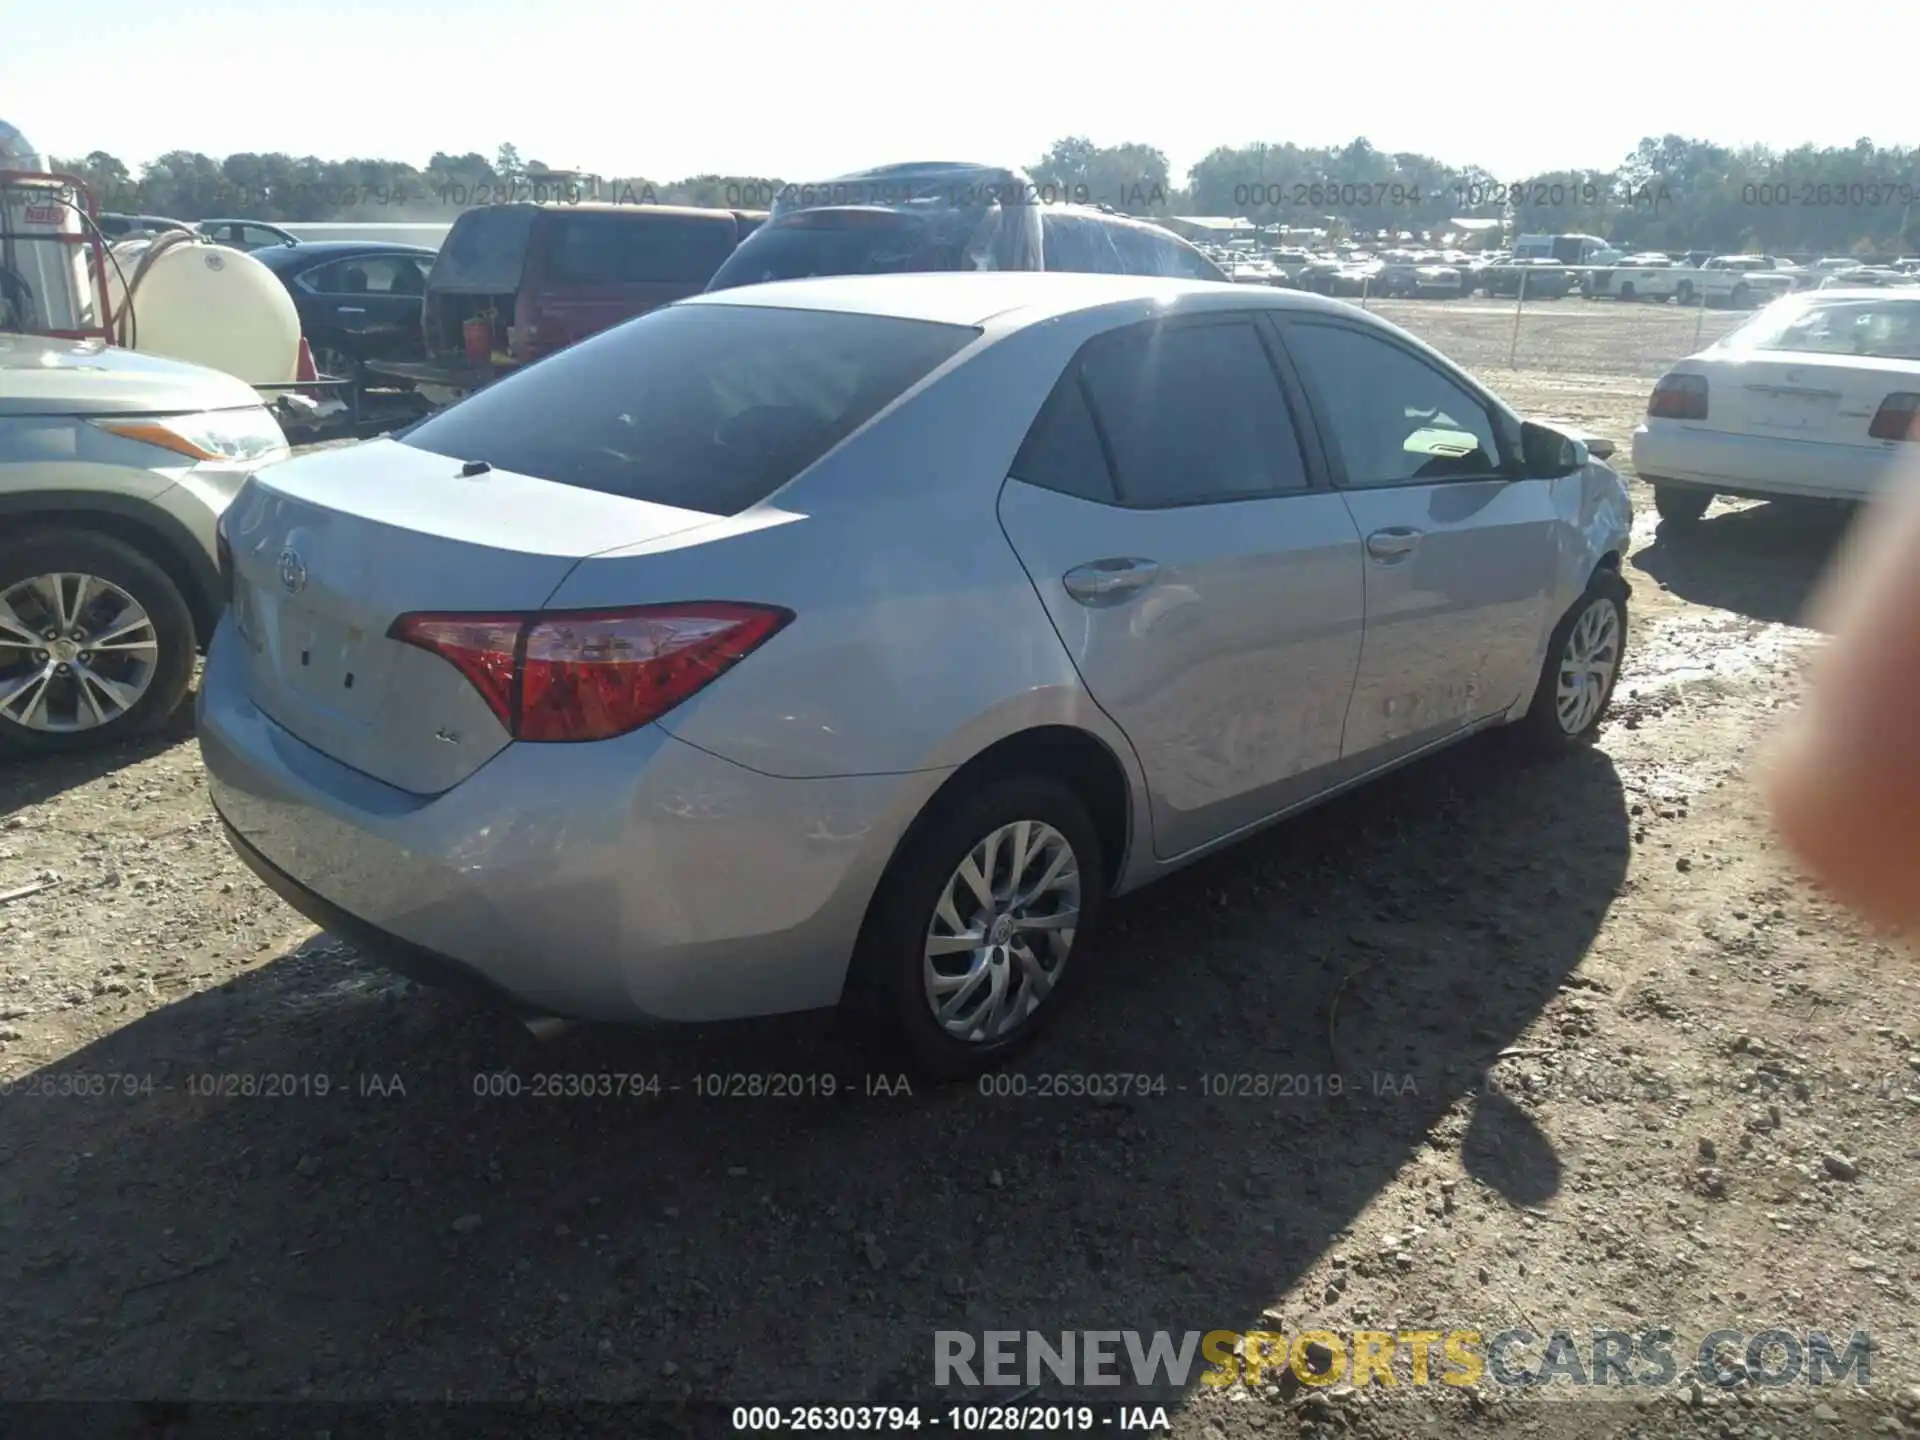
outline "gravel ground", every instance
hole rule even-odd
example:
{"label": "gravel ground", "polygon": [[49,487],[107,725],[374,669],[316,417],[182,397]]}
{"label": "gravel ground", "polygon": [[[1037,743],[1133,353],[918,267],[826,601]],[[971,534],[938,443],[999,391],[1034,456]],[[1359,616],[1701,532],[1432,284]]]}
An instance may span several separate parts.
{"label": "gravel ground", "polygon": [[[1725,506],[1685,542],[1654,538],[1648,494],[1636,484],[1633,638],[1614,717],[1592,753],[1528,763],[1490,736],[1323,808],[1114,906],[1097,984],[1014,1074],[1029,1094],[893,1093],[811,1019],[649,1034],[582,1029],[545,1043],[465,1002],[398,983],[284,908],[229,855],[206,804],[188,718],[141,748],[0,772],[0,893],[55,879],[0,911],[0,1342],[0,1397],[671,1399],[930,1403],[934,1330],[1478,1328],[1676,1330],[1682,1383],[1561,1400],[1482,1382],[1474,1391],[1196,1387],[1161,1397],[1180,1436],[1465,1434],[1852,1435],[1916,1429],[1914,1159],[1920,1157],[1920,1061],[1912,956],[1866,933],[1788,868],[1769,833],[1751,772],[1758,745],[1797,696],[1806,596],[1839,539],[1840,520]],[[1625,440],[1662,365],[1693,348],[1695,315],[1574,300],[1529,308],[1512,371],[1510,305],[1401,303],[1375,307],[1483,373],[1521,407]],[[1699,1337],[1718,1329],[1872,1334],[1870,1385],[1688,1386]],[[641,1076],[629,1099],[487,1098],[487,1076],[569,1072]],[[834,1098],[710,1098],[700,1077],[745,1073],[833,1077]],[[1165,1091],[1119,1099],[1038,1098],[1044,1074],[1158,1076]],[[286,1076],[287,1095],[203,1094],[204,1076]]]}

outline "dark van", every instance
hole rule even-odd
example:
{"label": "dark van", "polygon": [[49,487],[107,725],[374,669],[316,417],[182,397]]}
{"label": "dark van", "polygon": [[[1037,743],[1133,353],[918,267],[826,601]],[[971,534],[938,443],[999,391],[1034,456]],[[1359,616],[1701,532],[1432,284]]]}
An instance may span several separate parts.
{"label": "dark van", "polygon": [[961,270],[1058,270],[1161,275],[1221,281],[1229,278],[1196,247],[1159,226],[1095,206],[1055,202],[1050,186],[1036,186],[1022,171],[966,164],[924,163],[884,167],[813,184],[784,186],[775,198],[769,219],[723,263],[706,288],[712,291],[806,276]]}
{"label": "dark van", "polygon": [[[425,362],[376,366],[379,373],[416,382],[433,399],[445,399],[625,320],[702,291],[720,265],[765,217],[757,212],[668,206],[582,203],[513,203],[469,209],[452,225],[428,276],[422,319]],[[485,321],[489,354],[483,362],[468,356],[467,324]]]}

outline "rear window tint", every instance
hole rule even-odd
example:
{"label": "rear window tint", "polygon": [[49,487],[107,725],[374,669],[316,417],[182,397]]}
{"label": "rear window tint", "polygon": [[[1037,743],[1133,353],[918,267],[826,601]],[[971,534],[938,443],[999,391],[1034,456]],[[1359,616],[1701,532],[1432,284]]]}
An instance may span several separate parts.
{"label": "rear window tint", "polygon": [[1039,269],[1038,217],[1024,210],[973,206],[929,206],[919,210],[877,207],[803,210],[764,224],[735,250],[709,282],[708,290],[815,276],[992,269]]}
{"label": "rear window tint", "polygon": [[766,498],[979,335],[973,328],[859,314],[723,305],[666,307],[588,339],[484,389],[405,432],[402,443],[460,460],[477,461],[558,483],[719,515],[734,515]]}
{"label": "rear window tint", "polygon": [[542,229],[546,277],[559,284],[658,283],[704,286],[735,247],[737,228],[731,215],[720,217],[602,213],[553,214]]}
{"label": "rear window tint", "polygon": [[470,211],[455,221],[440,248],[429,279],[430,288],[485,293],[507,293],[519,289],[536,209],[530,206],[505,206]]}

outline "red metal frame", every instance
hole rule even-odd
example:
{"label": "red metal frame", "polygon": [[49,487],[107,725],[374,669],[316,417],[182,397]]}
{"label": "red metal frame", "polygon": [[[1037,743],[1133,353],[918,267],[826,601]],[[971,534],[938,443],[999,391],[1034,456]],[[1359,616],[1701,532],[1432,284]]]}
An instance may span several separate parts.
{"label": "red metal frame", "polygon": [[65,339],[99,339],[110,345],[117,343],[108,284],[108,256],[98,225],[99,211],[90,190],[80,177],[68,173],[0,170],[0,191],[58,184],[64,192],[54,203],[64,209],[68,201],[78,205],[89,222],[80,234],[15,232],[5,228],[4,209],[0,209],[0,241],[81,245],[90,249],[91,275],[100,324],[84,328],[27,332]]}

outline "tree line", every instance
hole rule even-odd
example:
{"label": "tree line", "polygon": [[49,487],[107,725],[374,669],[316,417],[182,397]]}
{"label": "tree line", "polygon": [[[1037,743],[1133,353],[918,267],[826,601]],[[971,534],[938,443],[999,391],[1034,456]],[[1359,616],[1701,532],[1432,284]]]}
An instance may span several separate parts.
{"label": "tree line", "polygon": [[[1645,138],[1615,168],[1501,176],[1478,166],[1452,166],[1422,154],[1379,151],[1363,137],[1333,148],[1262,143],[1214,149],[1175,183],[1164,151],[1142,143],[1100,146],[1081,136],[1060,139],[1027,168],[1040,198],[1094,203],[1150,218],[1178,215],[1239,216],[1264,225],[1327,230],[1335,237],[1446,231],[1455,218],[1497,219],[1512,233],[1590,232],[1628,249],[1845,253],[1920,252],[1920,149],[1880,146],[1865,138],[1848,147],[1730,147],[1671,134]],[[445,221],[472,204],[522,198],[763,208],[784,183],[781,177],[704,174],[672,181],[559,173],[503,144],[494,155],[435,153],[424,168],[398,161],[241,152],[221,158],[173,150],[134,170],[106,151],[54,163],[86,180],[101,208],[190,220],[231,217],[281,221]]]}

